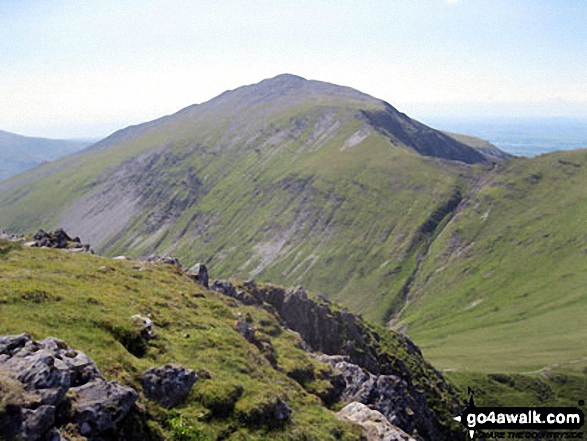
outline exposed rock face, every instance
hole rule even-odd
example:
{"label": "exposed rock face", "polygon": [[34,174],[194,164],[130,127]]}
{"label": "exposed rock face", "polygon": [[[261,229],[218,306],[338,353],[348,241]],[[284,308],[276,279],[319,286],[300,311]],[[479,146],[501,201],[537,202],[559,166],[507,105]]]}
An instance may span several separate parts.
{"label": "exposed rock face", "polygon": [[[399,353],[382,346],[380,335],[359,317],[347,311],[335,311],[326,300],[318,301],[310,298],[302,288],[288,289],[267,285],[259,287],[251,281],[244,284],[245,291],[242,296],[235,290],[217,290],[238,300],[245,299],[247,304],[256,304],[266,308],[272,306],[288,328],[298,332],[311,351],[330,354],[322,360],[343,374],[345,386],[334,387],[334,392],[344,401],[358,401],[379,411],[388,418],[390,422],[408,433],[418,433],[426,439],[463,439],[461,431],[451,426],[450,415],[457,414],[461,407],[450,386],[438,371],[426,363],[418,347],[405,336],[396,335]],[[446,416],[438,413],[439,409],[450,409]],[[407,364],[408,357],[412,362]]]}
{"label": "exposed rock face", "polygon": [[59,410],[70,407],[75,409],[71,414],[60,419],[60,424],[72,423],[77,425],[79,432],[90,439],[115,427],[129,412],[139,396],[133,389],[106,380],[89,356],[69,347],[61,339],[49,338],[34,342],[29,334],[22,334],[13,336],[0,336],[0,371],[7,378],[20,384],[24,390],[20,397],[15,397],[7,403],[4,415],[0,415],[0,432],[13,437],[19,437],[24,440],[59,439],[56,426]]}
{"label": "exposed rock face", "polygon": [[90,252],[90,245],[86,244],[83,246],[79,237],[72,238],[66,234],[62,228],[56,231],[48,233],[43,230],[39,230],[33,237],[34,242],[31,246],[38,247],[56,248],[63,249],[82,250],[86,252]]}
{"label": "exposed rock face", "polygon": [[341,372],[345,381],[345,387],[340,394],[340,400],[344,402],[357,402],[368,406],[384,415],[388,421],[412,434],[416,428],[424,429],[428,433],[433,433],[434,429],[431,423],[433,417],[425,397],[423,393],[418,391],[404,380],[394,375],[374,375],[349,362],[344,357],[323,355],[315,358],[330,365],[337,370]]}
{"label": "exposed rock face", "polygon": [[205,265],[201,263],[198,263],[192,267],[188,270],[186,274],[195,281],[204,287],[209,289],[209,278],[208,271]]}
{"label": "exposed rock face", "polygon": [[147,396],[167,408],[171,408],[179,404],[188,394],[197,379],[196,373],[193,370],[187,369],[179,365],[170,364],[157,368],[152,368],[146,371],[141,377],[141,382],[144,390]]}
{"label": "exposed rock face", "polygon": [[221,293],[229,297],[231,297],[241,302],[246,305],[259,305],[260,303],[259,299],[253,296],[242,290],[238,290],[229,282],[225,280],[215,280],[210,287],[211,290]]}
{"label": "exposed rock face", "polygon": [[352,402],[336,414],[339,419],[353,422],[360,425],[363,429],[366,435],[367,441],[415,441],[415,439],[399,428],[390,423],[384,415],[377,411],[369,408],[363,404],[358,402]]}

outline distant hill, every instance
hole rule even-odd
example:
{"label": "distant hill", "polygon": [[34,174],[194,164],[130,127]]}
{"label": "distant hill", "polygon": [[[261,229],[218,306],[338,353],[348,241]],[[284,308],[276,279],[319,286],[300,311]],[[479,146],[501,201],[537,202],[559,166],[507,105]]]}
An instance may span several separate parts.
{"label": "distant hill", "polygon": [[3,131],[0,131],[0,180],[10,177],[48,161],[51,161],[56,159],[81,150],[92,143],[88,141],[58,140],[23,136]]}
{"label": "distant hill", "polygon": [[426,241],[419,231],[437,207],[452,205],[471,184],[470,164],[490,164],[482,152],[409,118],[387,103],[353,89],[290,75],[280,76],[226,92],[208,102],[183,109],[173,115],[121,130],[81,153],[38,168],[0,186],[0,202],[5,208],[0,215],[0,226],[23,233],[39,227],[64,227],[92,243],[98,251],[108,254],[148,255],[154,252],[177,255],[184,260],[203,260],[217,273],[304,285],[339,299],[347,299],[352,306],[381,321],[414,269],[409,257]]}

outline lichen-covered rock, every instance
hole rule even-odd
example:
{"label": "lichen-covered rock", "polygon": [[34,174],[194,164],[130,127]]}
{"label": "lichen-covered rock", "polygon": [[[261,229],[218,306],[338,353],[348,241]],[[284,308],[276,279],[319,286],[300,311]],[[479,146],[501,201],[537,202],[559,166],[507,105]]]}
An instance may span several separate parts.
{"label": "lichen-covered rock", "polygon": [[141,382],[146,395],[167,408],[171,408],[179,404],[188,394],[197,379],[197,375],[193,370],[187,369],[179,365],[169,364],[158,368],[152,368],[143,373],[141,377]]}
{"label": "lichen-covered rock", "polygon": [[345,407],[335,415],[340,419],[353,422],[361,426],[364,431],[367,441],[415,441],[415,439],[399,428],[390,423],[387,419],[381,412],[374,410],[359,402],[352,402]]}
{"label": "lichen-covered rock", "polygon": [[111,429],[127,415],[138,398],[138,394],[132,389],[106,380],[90,357],[84,353],[71,348],[64,342],[56,338],[48,338],[36,342],[27,334],[0,336],[0,390],[3,394],[4,409],[0,409],[0,434],[27,441],[47,440],[52,441],[60,440],[61,436],[56,427],[59,409],[70,408],[75,409],[72,413],[61,417],[60,424],[64,425],[70,423],[76,425],[80,434],[91,438]]}

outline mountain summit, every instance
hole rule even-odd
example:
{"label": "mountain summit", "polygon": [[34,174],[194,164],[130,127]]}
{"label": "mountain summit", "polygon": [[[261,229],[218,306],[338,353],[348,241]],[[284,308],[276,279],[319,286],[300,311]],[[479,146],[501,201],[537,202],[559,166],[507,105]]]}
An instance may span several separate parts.
{"label": "mountain summit", "polygon": [[488,158],[481,152],[407,117],[385,102],[355,90],[323,82],[306,80],[295,75],[283,75],[226,92],[203,104],[190,106],[172,115],[119,131],[81,153],[44,166],[0,185],[0,225],[16,232],[63,226],[76,235],[86,238],[102,253],[144,255],[154,252],[177,255],[187,261],[205,261],[217,274],[250,276],[290,284],[303,282],[313,289],[342,298],[351,297],[351,304],[381,320],[415,269],[409,262],[444,216],[456,207],[467,184],[467,164],[487,162]]}

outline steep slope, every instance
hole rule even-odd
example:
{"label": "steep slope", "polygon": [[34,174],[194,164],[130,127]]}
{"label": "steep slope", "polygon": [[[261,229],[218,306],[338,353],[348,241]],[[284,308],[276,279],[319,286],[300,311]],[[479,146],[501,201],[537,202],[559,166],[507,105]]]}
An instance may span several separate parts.
{"label": "steep slope", "polygon": [[90,150],[41,167],[0,185],[0,225],[14,232],[61,226],[91,242],[99,252],[139,256],[157,252],[205,262],[215,272],[291,284],[303,282],[305,286],[340,300],[380,321],[400,302],[403,288],[414,273],[414,260],[450,207],[471,185],[478,173],[466,164],[487,161],[480,152],[405,116],[386,103],[352,89],[289,75],[284,75],[227,92],[210,101],[142,125],[127,128],[94,145]]}
{"label": "steep slope", "polygon": [[587,233],[585,229],[587,214],[587,150],[546,154],[532,159],[517,158],[498,165],[485,179],[485,184],[463,201],[456,214],[433,242],[408,295],[408,304],[395,326],[406,327],[408,334],[423,347],[423,352],[443,368],[458,369],[528,371],[564,366],[580,371],[586,366],[585,337],[587,333],[587,298],[584,293],[587,282]]}
{"label": "steep slope", "polygon": [[[411,341],[322,301],[311,300],[304,292],[251,283],[214,283],[216,291],[208,290],[191,280],[179,265],[110,259],[62,250],[30,248],[0,240],[0,336],[28,333],[33,337],[0,337],[0,440],[6,434],[6,420],[12,420],[21,406],[45,409],[55,404],[53,390],[59,382],[63,364],[39,350],[43,346],[29,341],[55,337],[62,339],[56,346],[67,351],[59,357],[77,361],[80,350],[92,358],[108,381],[114,380],[133,389],[137,404],[114,432],[110,426],[93,424],[92,418],[103,412],[123,412],[114,405],[103,408],[96,404],[108,399],[106,394],[95,395],[88,407],[100,409],[95,412],[76,408],[80,385],[87,388],[92,375],[85,361],[72,381],[70,392],[61,394],[63,403],[52,423],[36,421],[37,430],[47,430],[52,424],[69,439],[82,439],[79,434],[94,433],[88,439],[169,440],[215,440],[361,439],[359,429],[336,419],[333,410],[345,405],[345,391],[359,395],[360,390],[372,391],[350,401],[369,400],[381,392],[380,402],[368,403],[393,417],[393,422],[412,434],[416,430],[427,439],[464,439],[464,433],[451,419],[460,410],[449,383],[424,359]],[[156,401],[144,385],[144,371],[173,363],[198,374],[189,395],[171,405]],[[7,362],[18,350],[42,353],[31,372],[16,371]],[[347,353],[346,361],[331,368],[326,362],[337,357],[315,356],[307,348],[333,355]],[[313,323],[299,334],[290,329],[296,314]],[[31,396],[38,386],[49,404],[40,405]],[[133,320],[136,313],[151,322],[148,327]],[[343,377],[339,369],[353,371],[356,378]],[[27,394],[19,389],[33,377]],[[75,423],[81,419],[83,411],[89,427]],[[364,378],[377,378],[377,383],[363,384]],[[42,382],[48,370],[51,381]],[[74,414],[74,424],[66,423]],[[313,327],[321,332],[309,333]]]}
{"label": "steep slope", "polygon": [[39,164],[59,158],[80,150],[88,146],[90,142],[83,142],[64,140],[57,140],[23,136],[3,131],[0,131],[0,180],[10,177],[39,165]]}

